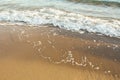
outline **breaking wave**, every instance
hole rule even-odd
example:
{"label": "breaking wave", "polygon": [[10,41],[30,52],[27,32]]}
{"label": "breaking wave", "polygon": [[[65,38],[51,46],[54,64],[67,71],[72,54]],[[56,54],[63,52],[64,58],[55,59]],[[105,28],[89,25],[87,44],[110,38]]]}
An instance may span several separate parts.
{"label": "breaking wave", "polygon": [[[53,26],[57,26],[60,28],[73,31],[79,32],[82,30],[94,33],[98,33],[103,34],[108,36],[120,38],[120,8],[118,7],[108,7],[96,5],[90,5],[82,3],[77,3],[71,2],[67,0],[0,0],[0,21],[3,22],[21,23],[31,25],[36,25],[38,26],[44,24],[52,24]],[[110,0],[110,4],[112,0]],[[99,0],[95,0],[97,1]],[[107,0],[103,0],[105,1]]]}
{"label": "breaking wave", "polygon": [[0,12],[0,21],[16,22],[25,23],[31,25],[36,25],[47,24],[51,24],[55,26],[58,26],[60,28],[69,30],[79,32],[82,30],[87,30],[85,31],[96,33],[100,33],[108,36],[120,38],[120,21],[116,19],[110,19],[98,18],[85,16],[77,13],[74,13],[65,11],[52,8],[42,8],[38,10],[5,10],[4,12],[4,10]]}

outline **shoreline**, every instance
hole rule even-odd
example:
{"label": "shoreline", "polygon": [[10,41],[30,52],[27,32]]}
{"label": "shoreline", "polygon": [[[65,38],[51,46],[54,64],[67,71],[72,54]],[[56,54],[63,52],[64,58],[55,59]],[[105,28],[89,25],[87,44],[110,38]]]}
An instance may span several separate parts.
{"label": "shoreline", "polygon": [[[74,80],[81,79],[85,80],[87,75],[90,80],[96,80],[96,78],[100,78],[100,79],[104,78],[106,80],[115,80],[120,79],[120,67],[119,69],[120,63],[120,53],[119,55],[120,49],[120,40],[116,38],[110,38],[105,36],[101,36],[93,34],[86,33],[84,34],[79,34],[74,32],[63,30],[58,28],[50,27],[32,27],[13,25],[4,25],[0,26],[0,37],[1,35],[0,42],[0,66],[1,73],[0,71],[0,76],[4,76],[0,78],[0,79],[4,78],[7,80],[15,80],[15,79],[19,80],[20,75],[22,80],[31,79],[43,79],[54,80],[61,77],[62,80]],[[81,71],[83,71],[83,75],[82,77],[78,76],[81,75]],[[41,69],[39,70],[39,67],[45,69],[43,70]],[[58,71],[57,75],[54,71]],[[37,72],[37,70],[41,71],[43,72]],[[17,78],[11,77],[9,76],[14,76]],[[17,69],[18,73],[15,73]],[[64,72],[67,75],[63,75]],[[22,77],[23,75],[27,77]],[[45,76],[48,77],[48,78],[45,78]],[[53,76],[50,79],[49,77]],[[60,70],[61,68],[63,72]],[[72,72],[74,73],[69,73]]]}

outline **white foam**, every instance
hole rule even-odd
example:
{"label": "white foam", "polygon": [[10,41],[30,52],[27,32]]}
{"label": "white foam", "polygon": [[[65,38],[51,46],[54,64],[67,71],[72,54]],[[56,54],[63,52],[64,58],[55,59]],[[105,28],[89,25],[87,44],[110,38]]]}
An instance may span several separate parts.
{"label": "white foam", "polygon": [[107,19],[105,20],[102,18],[89,17],[76,13],[71,12],[67,12],[65,11],[52,8],[42,8],[38,10],[26,10],[22,11],[16,10],[9,10],[1,11],[0,14],[0,21],[18,22],[23,22],[27,24],[33,25],[50,24],[54,24],[52,25],[57,26],[64,29],[80,32],[81,28],[83,30],[87,30],[88,32],[99,33],[109,36],[114,37],[120,38],[120,21],[116,19],[117,20],[113,19],[109,19],[111,20]]}

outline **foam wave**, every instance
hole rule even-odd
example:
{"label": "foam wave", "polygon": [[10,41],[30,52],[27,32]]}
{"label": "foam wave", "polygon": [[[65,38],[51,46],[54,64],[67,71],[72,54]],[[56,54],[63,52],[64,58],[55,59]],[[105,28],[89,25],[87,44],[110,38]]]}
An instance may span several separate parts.
{"label": "foam wave", "polygon": [[82,3],[86,3],[98,5],[102,5],[114,7],[120,7],[120,0],[67,0],[70,1]]}
{"label": "foam wave", "polygon": [[80,32],[80,30],[87,30],[88,32],[99,33],[109,36],[114,37],[120,38],[120,22],[119,20],[111,19],[112,20],[106,19],[106,20],[102,18],[88,17],[80,14],[69,12],[67,12],[65,11],[52,8],[42,8],[38,10],[26,10],[22,11],[18,10],[10,10],[0,11],[0,21],[17,22],[23,22],[27,24],[33,25],[50,24],[54,24],[52,25],[57,26],[64,29]]}

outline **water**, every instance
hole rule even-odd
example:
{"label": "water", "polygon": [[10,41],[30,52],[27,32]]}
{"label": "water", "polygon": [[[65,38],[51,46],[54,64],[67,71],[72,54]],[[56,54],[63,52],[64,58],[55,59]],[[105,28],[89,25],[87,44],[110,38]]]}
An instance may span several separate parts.
{"label": "water", "polygon": [[[38,26],[42,24],[51,24],[55,26],[57,26],[63,29],[71,30],[72,31],[79,32],[82,30],[88,31],[89,32],[103,34],[108,36],[120,38],[120,7],[118,6],[117,6],[120,2],[119,0],[97,0],[98,2],[100,1],[106,5],[98,4],[100,5],[98,5],[93,2],[93,0],[87,1],[89,0],[74,0],[75,1],[67,0],[0,0],[0,21],[2,22],[21,23],[29,25],[34,25]],[[114,6],[110,6],[107,4],[106,3],[110,3],[110,5],[112,5],[113,3]],[[88,4],[88,2],[92,3],[94,4]],[[85,2],[83,3],[82,1],[83,1]],[[77,1],[79,2],[76,2]]]}
{"label": "water", "polygon": [[120,0],[100,0],[98,1],[103,1],[114,2],[119,2],[120,4]]}

